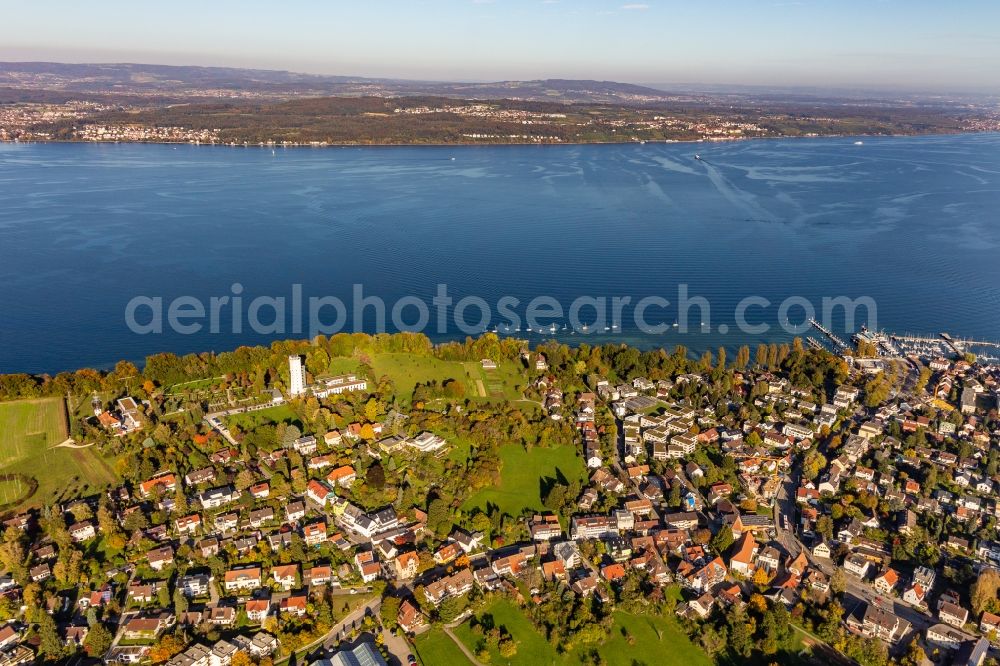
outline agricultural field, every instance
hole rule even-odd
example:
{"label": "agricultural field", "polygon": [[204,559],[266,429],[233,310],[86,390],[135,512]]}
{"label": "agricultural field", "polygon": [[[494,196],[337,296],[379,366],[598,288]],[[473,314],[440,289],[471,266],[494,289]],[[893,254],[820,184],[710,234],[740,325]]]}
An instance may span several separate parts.
{"label": "agricultural field", "polygon": [[501,511],[513,516],[520,515],[524,509],[539,510],[543,508],[541,495],[542,485],[546,479],[558,479],[560,475],[570,482],[577,480],[585,483],[587,476],[585,464],[576,446],[564,446],[553,448],[535,447],[528,451],[518,444],[508,444],[500,448],[502,464],[500,486],[482,489],[466,501],[462,508],[468,511],[474,508],[485,509],[488,504],[496,505]]}
{"label": "agricultural field", "polygon": [[27,496],[32,489],[33,484],[28,480],[17,474],[12,474],[0,478],[0,506],[7,506],[19,501]]}
{"label": "agricultural field", "polygon": [[0,485],[0,503],[16,506],[35,505],[101,488],[118,480],[108,460],[104,459],[93,446],[72,443],[59,447],[69,438],[62,398],[43,399],[0,403],[0,475],[8,475]]}
{"label": "agricultural field", "polygon": [[68,438],[62,399],[57,398],[0,403],[0,469],[24,459],[39,450],[59,444]]}

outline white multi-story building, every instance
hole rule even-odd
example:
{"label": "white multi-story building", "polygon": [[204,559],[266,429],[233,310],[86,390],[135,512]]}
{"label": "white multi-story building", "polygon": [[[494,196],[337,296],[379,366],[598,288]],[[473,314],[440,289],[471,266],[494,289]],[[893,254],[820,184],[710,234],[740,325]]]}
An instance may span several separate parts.
{"label": "white multi-story building", "polygon": [[304,395],[306,386],[306,379],[305,368],[302,361],[302,357],[298,355],[291,355],[289,358],[290,382],[289,387],[289,394],[293,396]]}
{"label": "white multi-story building", "polygon": [[367,390],[367,381],[363,378],[359,378],[354,374],[347,374],[333,377],[323,377],[317,378],[317,385],[314,389],[314,394],[318,397],[322,398],[331,395],[338,395],[346,392],[363,391]]}
{"label": "white multi-story building", "polygon": [[177,588],[181,590],[184,595],[190,598],[207,595],[210,591],[211,577],[206,574],[194,574],[190,575],[180,576],[177,581]]}

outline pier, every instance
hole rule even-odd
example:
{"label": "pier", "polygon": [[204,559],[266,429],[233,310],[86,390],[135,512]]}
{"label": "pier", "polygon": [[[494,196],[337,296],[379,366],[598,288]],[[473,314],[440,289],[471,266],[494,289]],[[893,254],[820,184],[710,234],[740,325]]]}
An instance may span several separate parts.
{"label": "pier", "polygon": [[809,346],[814,349],[825,349],[825,346],[819,341],[815,338],[810,336],[806,336],[806,341]]}
{"label": "pier", "polygon": [[946,332],[941,332],[940,337],[947,343],[955,349],[962,353],[970,347],[987,347],[996,349],[1000,349],[1000,342],[983,341],[963,339],[956,339]]}
{"label": "pier", "polygon": [[814,319],[809,319],[809,323],[834,343],[840,351],[846,351],[851,348],[840,338],[817,321]]}

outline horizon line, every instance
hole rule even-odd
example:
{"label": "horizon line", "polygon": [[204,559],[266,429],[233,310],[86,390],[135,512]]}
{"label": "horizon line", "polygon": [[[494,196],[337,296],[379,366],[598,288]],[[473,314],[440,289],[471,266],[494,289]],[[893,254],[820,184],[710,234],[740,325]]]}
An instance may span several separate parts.
{"label": "horizon line", "polygon": [[[694,93],[733,94],[744,92],[751,94],[753,90],[766,91],[810,91],[814,94],[853,92],[920,95],[967,95],[993,97],[1000,97],[1000,90],[987,86],[981,88],[937,89],[929,87],[910,87],[888,83],[849,83],[827,84],[787,83],[756,83],[685,81],[660,81],[654,82],[633,80],[628,78],[598,78],[555,76],[524,78],[513,77],[468,79],[460,78],[429,78],[398,76],[378,76],[362,74],[325,73],[312,73],[294,69],[277,67],[219,65],[215,64],[179,64],[145,61],[74,61],[35,59],[27,60],[5,60],[0,60],[0,66],[34,64],[80,66],[148,66],[170,68],[189,68],[280,73],[313,78],[344,78],[377,81],[434,84],[467,84],[482,85],[521,82],[568,81],[612,83],[645,87],[657,92],[668,94],[679,92]],[[17,87],[10,83],[6,87]]]}

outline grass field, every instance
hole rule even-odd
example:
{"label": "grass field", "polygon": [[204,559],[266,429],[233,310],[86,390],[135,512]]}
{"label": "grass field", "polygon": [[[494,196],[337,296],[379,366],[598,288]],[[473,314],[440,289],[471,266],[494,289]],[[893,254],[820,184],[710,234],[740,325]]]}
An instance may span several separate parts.
{"label": "grass field", "polygon": [[298,418],[288,405],[280,405],[270,408],[233,415],[226,418],[227,425],[231,428],[234,424],[244,431],[250,431],[262,425],[282,423],[294,423],[301,425]]}
{"label": "grass field", "polygon": [[[614,625],[607,638],[596,648],[609,666],[662,665],[711,666],[712,661],[697,648],[675,623],[672,618],[633,615],[619,610],[614,616]],[[505,628],[518,644],[517,654],[511,659],[505,659],[495,650],[490,651],[490,664],[508,665],[512,664],[539,665],[562,664],[569,665],[583,662],[577,649],[567,654],[560,654],[536,629],[516,605],[504,598],[494,602],[476,616],[480,619],[490,615],[494,625]],[[472,631],[471,622],[467,621],[453,631],[473,654],[481,647],[482,639]],[[435,648],[442,649],[438,644],[449,639],[442,632],[439,638],[429,640]],[[448,661],[424,659],[424,663],[430,666],[453,663]],[[464,663],[464,658],[456,663]]]}
{"label": "grass field", "polygon": [[[80,448],[52,447],[68,439],[64,420],[63,401],[59,398],[0,403],[0,473],[22,474],[34,478],[38,484],[36,493],[23,504],[28,506],[41,504],[57,498],[73,496],[79,492],[97,490],[116,481],[116,477],[108,461],[104,460],[94,447]],[[0,488],[0,501],[3,501],[4,488]],[[8,481],[5,489],[11,491]]]}
{"label": "grass field", "polygon": [[477,374],[472,376],[467,365],[456,361],[444,361],[428,356],[405,353],[383,353],[372,356],[372,365],[377,377],[388,376],[393,382],[400,397],[409,402],[412,398],[413,390],[417,383],[426,383],[433,380],[440,382],[450,379],[460,380],[465,386],[467,398],[477,396],[475,381],[482,378]]}
{"label": "grass field", "polygon": [[[632,666],[636,664],[653,664],[695,666],[711,666],[713,662],[700,650],[676,624],[672,618],[631,615],[619,610],[614,616],[615,623],[610,635],[598,650],[609,666]],[[623,628],[633,640],[631,644],[623,632]]]}
{"label": "grass field", "polygon": [[165,390],[165,395],[179,395],[187,391],[193,394],[210,389],[214,385],[220,382],[224,378],[218,377],[216,378],[208,378],[190,381],[172,385]]}
{"label": "grass field", "polygon": [[333,357],[331,361],[329,373],[333,375],[337,375],[357,373],[359,369],[359,363],[356,359],[344,357]]}
{"label": "grass field", "polygon": [[515,362],[508,362],[500,363],[496,369],[490,370],[484,370],[480,363],[470,362],[465,364],[471,376],[477,376],[481,379],[485,388],[485,397],[492,399],[499,399],[516,400],[521,398],[523,394],[523,385],[526,381],[522,366]]}
{"label": "grass field", "polygon": [[[501,364],[496,370],[484,371],[479,362],[444,361],[427,355],[406,353],[377,353],[369,357],[376,380],[386,375],[392,380],[400,397],[407,402],[412,399],[413,390],[416,385],[432,381],[443,382],[450,379],[460,380],[465,386],[467,398],[497,399],[502,398],[515,399],[520,398],[519,384],[524,382],[519,365],[513,362]],[[359,372],[360,365],[356,358],[333,357],[328,372],[335,375]]]}
{"label": "grass field", "polygon": [[416,637],[414,643],[416,654],[422,664],[429,666],[441,665],[446,666],[466,666],[471,664],[456,644],[441,629],[433,628]]}
{"label": "grass field", "polygon": [[19,476],[14,476],[10,478],[0,479],[0,505],[7,505],[19,500],[27,495],[31,487],[31,483]]}
{"label": "grass field", "polygon": [[578,480],[584,481],[587,476],[584,462],[576,448],[571,446],[552,448],[536,448],[526,451],[519,444],[509,444],[500,448],[502,463],[500,486],[481,490],[467,500],[462,509],[469,510],[477,507],[483,509],[489,504],[494,504],[503,512],[517,517],[525,509],[539,510],[543,508],[541,494],[543,479],[557,479],[560,474],[568,481]]}
{"label": "grass field", "polygon": [[[517,643],[517,653],[509,660],[502,657],[497,650],[490,650],[490,664],[530,664],[546,665],[561,663],[576,663],[563,655],[559,655],[554,648],[535,628],[524,614],[511,602],[505,599],[501,599],[494,602],[476,617],[480,619],[491,615],[493,626],[504,627]],[[467,621],[454,629],[455,634],[475,655],[484,639],[472,632],[471,621]]]}

